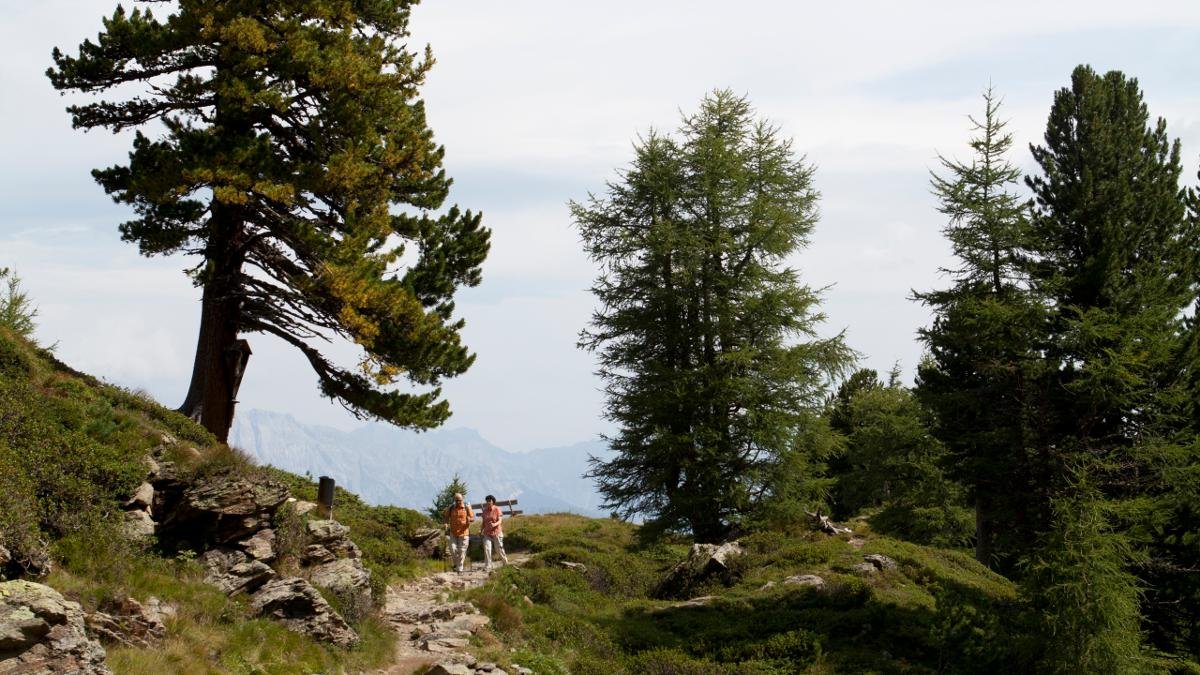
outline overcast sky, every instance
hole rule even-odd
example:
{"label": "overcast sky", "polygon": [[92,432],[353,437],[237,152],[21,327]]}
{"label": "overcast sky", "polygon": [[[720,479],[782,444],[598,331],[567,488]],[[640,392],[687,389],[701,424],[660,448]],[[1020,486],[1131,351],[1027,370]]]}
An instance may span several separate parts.
{"label": "overcast sky", "polygon": [[[593,307],[588,290],[596,270],[582,252],[565,204],[600,192],[632,158],[632,141],[650,128],[669,131],[715,87],[747,94],[761,116],[777,124],[816,170],[822,214],[810,247],[792,261],[806,283],[825,288],[826,334],[843,331],[866,365],[884,372],[898,362],[909,379],[920,354],[914,331],[928,321],[927,311],[908,300],[911,291],[945,284],[936,269],[950,263],[927,180],[938,154],[967,158],[968,115],[981,112],[980,93],[990,82],[1001,96],[1017,142],[1012,161],[1032,171],[1027,145],[1040,139],[1054,90],[1066,85],[1075,64],[1121,70],[1139,79],[1152,115],[1162,116],[1183,144],[1187,184],[1195,185],[1200,143],[1200,2],[716,2],[700,1],[428,0],[413,12],[413,46],[432,45],[437,63],[423,91],[435,136],[446,148],[446,168],[455,181],[449,201],[482,213],[494,239],[481,286],[458,295],[466,341],[479,355],[473,370],[444,386],[455,413],[447,425],[473,427],[502,448],[522,450],[588,441],[606,430],[592,356],[574,347]],[[73,52],[82,39],[93,36],[115,4],[107,0],[43,0],[6,4],[0,38],[0,266],[15,267],[40,309],[38,338],[72,366],[177,406],[186,391],[199,317],[199,293],[182,274],[184,258],[141,258],[133,245],[121,243],[115,226],[128,216],[91,181],[89,169],[125,161],[130,136],[72,131],[61,98],[43,77],[54,45]],[[315,377],[300,356],[270,337],[249,336],[254,350],[239,398],[239,406],[288,412],[300,419],[349,429],[359,423],[316,393]]]}

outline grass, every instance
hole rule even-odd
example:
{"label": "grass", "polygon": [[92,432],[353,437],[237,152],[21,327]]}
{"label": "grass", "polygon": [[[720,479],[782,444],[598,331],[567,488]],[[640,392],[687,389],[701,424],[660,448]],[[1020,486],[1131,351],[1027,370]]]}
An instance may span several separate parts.
{"label": "grass", "polygon": [[[526,549],[533,557],[523,568],[507,568],[469,595],[492,619],[493,640],[480,641],[481,657],[504,663],[541,664],[541,672],[606,673],[968,672],[983,664],[1013,665],[1015,642],[991,641],[1014,634],[1015,628],[1002,622],[1021,608],[1015,587],[959,551],[936,549],[869,534],[860,551],[847,538],[802,531],[758,533],[742,538],[745,554],[737,559],[724,580],[690,589],[689,596],[716,595],[706,606],[680,606],[679,601],[655,599],[652,592],[673,564],[687,556],[687,541],[677,540],[644,547],[634,526],[619,521],[555,515],[514,518],[505,525],[510,549]],[[868,553],[881,553],[897,560],[897,568],[863,578],[850,571]],[[824,590],[779,583],[795,574],[818,574],[828,582]],[[585,564],[586,572],[564,567],[564,560]]]}
{"label": "grass", "polygon": [[[70,369],[47,352],[0,326],[0,483],[0,540],[20,558],[48,543],[56,564],[46,583],[90,610],[105,610],[129,596],[144,603],[152,596],[179,609],[167,623],[168,636],[152,650],[109,646],[109,666],[117,673],[298,673],[363,671],[387,665],[393,659],[395,634],[372,613],[353,623],[362,643],[351,651],[334,648],[288,630],[276,621],[249,618],[245,598],[230,598],[202,581],[202,571],[192,555],[176,555],[128,540],[120,533],[121,505],[145,476],[144,458],[169,435],[177,441],[166,454],[185,475],[255,475],[283,480],[309,499],[303,478],[256,466],[244,455],[217,443],[209,433],[189,419],[164,408],[145,395],[115,387]],[[347,492],[339,495],[339,519],[346,517],[369,565],[382,580],[415,566],[411,551],[399,536],[413,511],[369,508]]]}

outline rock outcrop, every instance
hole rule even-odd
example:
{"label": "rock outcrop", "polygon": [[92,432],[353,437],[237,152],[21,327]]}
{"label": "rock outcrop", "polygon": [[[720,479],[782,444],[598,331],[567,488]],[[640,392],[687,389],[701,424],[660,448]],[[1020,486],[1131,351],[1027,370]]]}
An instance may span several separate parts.
{"label": "rock outcrop", "polygon": [[53,588],[27,581],[0,582],[0,673],[31,673],[35,674],[74,673],[85,675],[112,675],[106,664],[106,653],[103,647],[87,635],[84,612],[79,604],[66,600]]}
{"label": "rock outcrop", "polygon": [[160,524],[160,533],[170,538],[224,544],[231,544],[251,537],[259,531],[270,527],[275,511],[288,497],[288,490],[283,484],[269,480],[255,480],[223,474],[219,474],[183,489],[178,505],[167,514]]}
{"label": "rock outcrop", "polygon": [[348,649],[358,643],[359,637],[310,583],[303,579],[294,577],[285,579],[277,579],[267,583],[251,596],[251,610],[258,615],[272,618],[280,621],[290,630]]}
{"label": "rock outcrop", "polygon": [[737,540],[720,544],[693,544],[687,559],[677,564],[666,576],[655,591],[654,596],[661,598],[684,598],[697,586],[713,578],[718,578],[725,582],[729,581],[730,564],[733,559],[743,554],[743,550]]}
{"label": "rock outcrop", "polygon": [[90,634],[103,641],[141,648],[147,648],[160,641],[166,636],[166,627],[163,620],[164,615],[156,598],[145,607],[134,598],[126,598],[112,613],[102,612],[89,613],[85,617],[85,623]]}
{"label": "rock outcrop", "polygon": [[263,562],[251,558],[243,551],[225,548],[217,548],[205,552],[200,559],[205,571],[205,581],[220,588],[225,594],[232,595],[243,592],[250,594],[275,577],[277,572]]}

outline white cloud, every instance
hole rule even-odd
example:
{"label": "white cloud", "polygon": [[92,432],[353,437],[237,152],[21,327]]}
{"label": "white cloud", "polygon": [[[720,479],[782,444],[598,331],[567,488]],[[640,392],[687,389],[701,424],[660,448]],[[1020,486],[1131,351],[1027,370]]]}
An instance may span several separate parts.
{"label": "white cloud", "polygon": [[[591,357],[573,347],[593,305],[586,291],[595,269],[582,252],[565,203],[597,193],[630,161],[635,137],[653,127],[669,131],[714,86],[748,93],[760,114],[777,123],[816,168],[822,215],[809,249],[794,258],[806,284],[826,286],[827,333],[842,330],[871,366],[884,371],[898,358],[911,371],[919,354],[913,331],[929,320],[925,309],[908,300],[909,291],[944,284],[936,269],[950,263],[926,181],[938,153],[965,158],[970,114],[979,113],[979,91],[991,77],[1004,98],[1016,142],[1013,160],[1030,169],[1026,145],[1039,140],[1053,90],[1066,84],[1071,66],[1083,60],[1139,76],[1152,113],[1168,118],[1172,134],[1181,136],[1191,184],[1200,153],[1200,78],[1194,70],[1200,26],[1200,4],[1179,2],[1012,2],[1006,3],[918,2],[798,3],[779,0],[574,3],[527,0],[441,0],[418,5],[413,16],[413,45],[431,43],[438,61],[423,92],[436,138],[447,146],[447,172],[458,179],[451,200],[483,213],[495,236],[482,287],[462,293],[458,308],[468,322],[465,339],[480,354],[474,370],[445,387],[456,413],[454,421],[514,449],[574,442],[605,428]],[[77,367],[151,392],[173,405],[186,389],[198,316],[198,292],[181,273],[180,259],[145,259],[117,239],[116,224],[128,216],[90,180],[89,169],[125,161],[129,137],[72,131],[63,107],[77,98],[59,98],[42,75],[55,44],[68,50],[96,33],[114,0],[50,0],[13,5],[0,25],[1,143],[6,160],[0,168],[0,265],[16,266],[42,310],[42,340],[60,342],[59,355]],[[315,379],[303,358],[276,340],[252,336],[254,352],[239,405],[288,411],[308,420],[345,427],[354,422],[316,394]],[[333,351],[352,360],[353,348],[338,344]]]}

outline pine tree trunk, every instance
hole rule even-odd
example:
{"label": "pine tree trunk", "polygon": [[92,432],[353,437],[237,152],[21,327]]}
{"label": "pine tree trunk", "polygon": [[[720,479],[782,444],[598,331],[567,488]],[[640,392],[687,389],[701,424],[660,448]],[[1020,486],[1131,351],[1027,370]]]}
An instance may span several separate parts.
{"label": "pine tree trunk", "polygon": [[993,506],[990,498],[980,494],[976,499],[975,511],[976,519],[976,559],[985,566],[992,567],[994,529],[993,514]]}
{"label": "pine tree trunk", "polygon": [[209,251],[210,271],[206,276],[202,301],[202,315],[189,390],[178,411],[198,421],[222,443],[226,442],[233,419],[236,390],[249,351],[238,343],[240,304],[237,288],[243,254],[241,248],[244,229],[235,210],[227,206],[213,205],[213,232]]}

